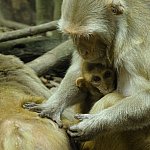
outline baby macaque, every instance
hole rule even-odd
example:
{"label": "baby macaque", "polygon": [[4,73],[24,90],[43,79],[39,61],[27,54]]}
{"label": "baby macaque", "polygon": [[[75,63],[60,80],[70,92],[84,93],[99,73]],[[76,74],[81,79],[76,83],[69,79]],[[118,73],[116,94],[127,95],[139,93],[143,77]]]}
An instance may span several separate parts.
{"label": "baby macaque", "polygon": [[80,88],[85,90],[85,89],[89,92],[90,98],[92,101],[96,101],[100,99],[103,96],[113,91],[115,88],[116,75],[114,70],[110,67],[107,67],[100,63],[90,63],[83,60],[82,65],[82,77],[80,77],[76,79],[76,86],[78,86]]}

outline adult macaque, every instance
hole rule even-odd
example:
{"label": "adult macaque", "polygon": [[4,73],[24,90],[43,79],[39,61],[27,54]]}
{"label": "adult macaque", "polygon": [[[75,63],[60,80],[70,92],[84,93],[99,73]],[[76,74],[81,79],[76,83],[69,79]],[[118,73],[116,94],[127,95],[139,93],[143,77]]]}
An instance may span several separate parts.
{"label": "adult macaque", "polygon": [[36,75],[30,68],[26,66],[17,58],[12,56],[8,56],[0,55],[0,150],[58,150],[62,150],[62,146],[66,150],[72,150],[70,145],[69,140],[66,134],[63,130],[58,128],[57,124],[52,121],[47,119],[43,119],[37,116],[37,114],[33,112],[30,112],[22,108],[22,105],[28,101],[33,102],[40,103],[44,100],[50,96],[49,90],[42,84],[40,80]]}
{"label": "adult macaque", "polygon": [[[59,27],[62,32],[70,34],[73,37],[80,55],[84,60],[91,62],[96,62],[100,57],[104,58],[101,54],[105,54],[111,62],[111,58],[113,55],[114,65],[118,72],[118,81],[117,90],[124,98],[116,104],[95,114],[85,114],[77,115],[76,118],[82,121],[78,124],[69,128],[69,134],[76,139],[81,140],[86,140],[100,135],[102,136],[110,133],[116,135],[116,133],[121,134],[127,150],[131,149],[138,150],[146,150],[150,149],[150,81],[150,33],[149,35],[150,27],[150,17],[149,0],[71,0],[64,0],[62,7],[62,15],[59,23]],[[60,116],[65,107],[74,102],[74,97],[82,95],[74,85],[74,79],[79,75],[80,69],[79,62],[76,57],[76,62],[73,63],[65,77],[58,91],[45,103],[38,105],[37,104],[31,105],[28,108],[32,110],[41,110],[41,115],[49,117],[60,123]],[[107,95],[103,97],[103,101],[110,99],[116,99],[117,95],[111,98],[111,95]],[[109,149],[116,150],[121,150],[121,148],[117,147],[109,147]],[[103,136],[104,140],[107,141],[109,140]],[[109,142],[113,141],[113,135],[112,138]]]}

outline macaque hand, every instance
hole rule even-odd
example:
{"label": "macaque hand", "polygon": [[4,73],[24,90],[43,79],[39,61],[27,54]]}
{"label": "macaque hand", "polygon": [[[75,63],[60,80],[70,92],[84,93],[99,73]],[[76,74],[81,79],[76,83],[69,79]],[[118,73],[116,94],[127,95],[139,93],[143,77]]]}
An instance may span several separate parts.
{"label": "macaque hand", "polygon": [[89,140],[95,137],[97,134],[102,133],[103,129],[104,130],[103,128],[106,123],[106,121],[105,117],[100,118],[98,114],[79,114],[75,116],[75,118],[81,121],[81,122],[77,124],[70,127],[67,132],[68,132],[68,134],[76,140],[84,141]]}
{"label": "macaque hand", "polygon": [[29,102],[25,104],[24,103],[23,108],[24,108],[29,110],[32,111],[39,113],[39,116],[43,118],[44,117],[48,118],[52,120],[57,123],[59,127],[62,127],[62,123],[60,117],[62,112],[60,106],[58,106],[52,103],[48,103],[46,102],[41,104],[37,104],[33,102]]}

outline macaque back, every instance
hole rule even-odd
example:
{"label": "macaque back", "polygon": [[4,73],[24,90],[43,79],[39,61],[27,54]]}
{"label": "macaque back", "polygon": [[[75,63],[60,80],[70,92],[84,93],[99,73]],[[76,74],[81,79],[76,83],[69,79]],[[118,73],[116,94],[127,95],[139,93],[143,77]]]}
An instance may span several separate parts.
{"label": "macaque back", "polygon": [[0,150],[33,150],[37,149],[48,150],[62,150],[62,146],[65,150],[69,150],[71,149],[70,145],[69,140],[64,130],[58,128],[57,124],[52,121],[47,119],[41,118],[35,113],[24,109],[22,105],[28,101],[32,102],[40,103],[50,96],[49,90],[44,86],[40,80],[36,75],[34,71],[22,63],[17,57],[11,56],[0,55]]}

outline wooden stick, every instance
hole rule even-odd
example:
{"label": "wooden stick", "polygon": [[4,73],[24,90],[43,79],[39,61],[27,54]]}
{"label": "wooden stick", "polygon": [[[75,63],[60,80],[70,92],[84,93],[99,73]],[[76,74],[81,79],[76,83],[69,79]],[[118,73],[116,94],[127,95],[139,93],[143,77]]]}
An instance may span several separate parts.
{"label": "wooden stick", "polygon": [[52,22],[39,25],[31,27],[29,27],[27,28],[14,31],[7,32],[0,35],[0,42],[2,42],[12,40],[21,38],[29,36],[35,35],[49,31],[52,31],[57,29],[57,21],[52,21]]}

